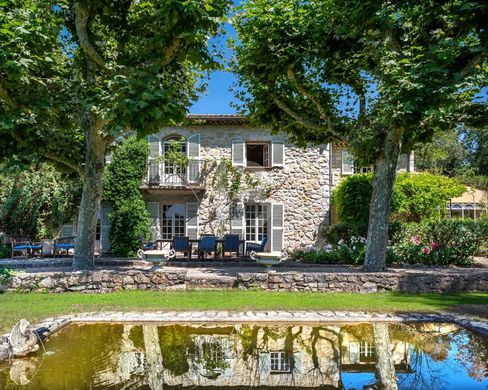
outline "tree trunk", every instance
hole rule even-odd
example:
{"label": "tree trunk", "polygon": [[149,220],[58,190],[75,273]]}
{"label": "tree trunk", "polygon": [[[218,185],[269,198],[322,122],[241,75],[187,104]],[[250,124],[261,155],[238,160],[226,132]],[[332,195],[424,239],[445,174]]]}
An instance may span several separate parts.
{"label": "tree trunk", "polygon": [[376,368],[375,375],[377,382],[377,388],[387,390],[397,390],[398,388],[397,384],[394,364],[390,348],[389,325],[386,323],[373,323],[373,335],[376,354]]}
{"label": "tree trunk", "polygon": [[94,269],[94,257],[97,221],[100,205],[103,186],[103,174],[106,143],[101,133],[102,126],[100,122],[94,119],[86,120],[86,149],[82,197],[79,211],[76,235],[77,235],[73,260],[73,270],[90,270]]}
{"label": "tree trunk", "polygon": [[372,199],[371,197],[367,239],[367,247],[364,265],[364,270],[370,272],[381,271],[386,269],[386,261],[388,238],[388,225],[393,187],[395,181],[397,166],[402,144],[403,129],[399,128],[388,133],[386,137],[382,150],[376,162],[373,184]]}

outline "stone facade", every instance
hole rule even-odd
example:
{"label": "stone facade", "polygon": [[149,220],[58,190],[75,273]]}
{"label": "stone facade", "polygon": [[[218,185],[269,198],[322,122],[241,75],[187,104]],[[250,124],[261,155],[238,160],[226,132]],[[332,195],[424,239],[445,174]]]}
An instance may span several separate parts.
{"label": "stone facade", "polygon": [[135,270],[105,270],[89,272],[61,272],[17,273],[7,286],[7,291],[29,292],[34,291],[57,292],[67,292],[74,291],[92,293],[104,293],[122,290],[152,290],[157,291],[177,289],[254,289],[274,291],[335,292],[350,292],[363,293],[393,291],[398,292],[422,293],[459,292],[488,292],[488,270],[450,271],[443,269],[429,271],[415,270],[401,270],[379,273],[366,273],[358,271],[340,272],[287,271],[283,272],[239,272],[234,275],[224,276],[210,273],[196,276],[187,270],[167,269],[163,271]]}
{"label": "stone facade", "polygon": [[[155,223],[161,225],[163,204],[198,204],[198,228],[195,232],[187,229],[186,233],[191,237],[206,234],[222,235],[229,232],[238,233],[244,238],[246,232],[245,205],[250,204],[262,205],[267,208],[267,235],[269,239],[268,250],[289,250],[323,244],[319,233],[322,226],[329,223],[330,193],[328,165],[329,152],[327,146],[320,146],[301,148],[289,143],[284,135],[273,135],[265,129],[239,125],[194,125],[182,127],[172,127],[163,129],[154,137],[162,144],[169,138],[199,141],[199,151],[197,159],[201,168],[198,182],[193,185],[168,188],[164,186],[143,186],[142,190],[145,200],[157,211],[153,211]],[[264,143],[269,145],[269,152],[273,154],[275,145],[283,146],[284,154],[281,163],[264,168],[237,166],[233,160],[233,143],[237,141],[248,143]],[[234,172],[241,174],[239,195],[232,200],[229,189]],[[233,226],[234,211],[241,203],[242,222],[240,226]],[[282,226],[275,225],[271,213],[276,210],[276,206],[283,215]],[[274,154],[268,158],[275,160]],[[164,146],[159,150],[162,155]],[[229,169],[229,163],[235,166]],[[187,150],[192,147],[188,143]],[[155,235],[160,236],[159,230]]]}

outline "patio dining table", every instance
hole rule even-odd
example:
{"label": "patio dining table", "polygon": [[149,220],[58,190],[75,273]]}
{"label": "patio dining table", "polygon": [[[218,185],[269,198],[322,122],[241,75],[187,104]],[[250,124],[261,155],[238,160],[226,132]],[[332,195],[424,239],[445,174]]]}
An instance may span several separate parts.
{"label": "patio dining table", "polygon": [[[154,243],[158,249],[162,249],[164,243],[165,244],[171,244],[173,241],[173,239],[158,239],[154,241]],[[245,246],[246,240],[240,239],[239,242],[239,248],[240,248],[239,252],[240,256],[244,257],[245,253]],[[197,248],[200,241],[200,239],[189,239],[190,247],[191,252],[193,252],[193,245],[197,243]],[[224,238],[216,238],[216,245],[224,242]]]}

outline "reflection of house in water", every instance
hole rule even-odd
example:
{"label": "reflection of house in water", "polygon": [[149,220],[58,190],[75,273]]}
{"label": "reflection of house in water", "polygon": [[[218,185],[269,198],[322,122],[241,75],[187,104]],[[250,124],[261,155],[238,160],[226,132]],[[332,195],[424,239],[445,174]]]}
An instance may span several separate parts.
{"label": "reflection of house in water", "polygon": [[[260,387],[265,388],[300,388],[343,389],[341,375],[345,373],[362,372],[374,373],[377,354],[371,324],[333,324],[313,327],[305,325],[281,326],[244,325],[194,326],[144,324],[140,325],[99,325],[69,326],[51,339],[46,346],[56,352],[38,361],[28,360],[37,369],[19,373],[19,365],[11,365],[9,371],[10,383],[28,383],[33,388],[86,388],[88,383],[92,389],[114,388],[135,389],[188,388],[196,387],[211,388],[233,387],[238,388]],[[451,336],[457,329],[454,325],[434,324],[389,324],[390,350],[396,373],[418,372],[419,367],[415,365],[414,350],[427,354],[434,360],[445,360],[450,348]],[[0,388],[10,389],[16,386],[4,386],[5,376],[0,367]],[[61,363],[77,369],[64,372]],[[64,375],[52,376],[57,369],[63,371]],[[57,386],[56,379],[62,380],[65,386]]]}
{"label": "reflection of house in water", "polygon": [[[346,326],[341,329],[340,337],[341,343],[341,371],[346,372],[374,372],[377,357],[370,324],[362,324],[353,326]],[[410,365],[410,344],[406,341],[392,338],[390,346],[391,353],[396,373],[405,373],[412,372]]]}

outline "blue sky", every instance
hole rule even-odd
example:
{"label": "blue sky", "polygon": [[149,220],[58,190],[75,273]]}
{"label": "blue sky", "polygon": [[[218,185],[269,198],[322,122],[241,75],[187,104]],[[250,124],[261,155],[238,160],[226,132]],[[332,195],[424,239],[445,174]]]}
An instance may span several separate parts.
{"label": "blue sky", "polygon": [[[198,101],[190,108],[190,113],[205,114],[231,114],[236,112],[235,108],[231,107],[231,102],[238,102],[234,95],[230,90],[237,79],[234,74],[227,70],[223,71],[216,71],[211,74],[209,79],[207,80],[208,84],[206,93],[202,95]],[[233,26],[229,23],[224,24],[225,35],[211,41],[210,44],[216,45],[223,54],[224,62],[227,62],[230,58],[232,53],[227,46],[226,40],[230,38],[237,39],[237,34]],[[228,68],[228,63],[223,63],[225,67]],[[238,1],[233,3],[238,3]]]}

